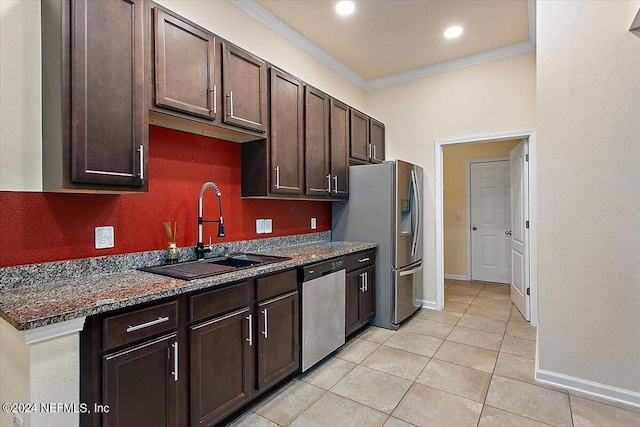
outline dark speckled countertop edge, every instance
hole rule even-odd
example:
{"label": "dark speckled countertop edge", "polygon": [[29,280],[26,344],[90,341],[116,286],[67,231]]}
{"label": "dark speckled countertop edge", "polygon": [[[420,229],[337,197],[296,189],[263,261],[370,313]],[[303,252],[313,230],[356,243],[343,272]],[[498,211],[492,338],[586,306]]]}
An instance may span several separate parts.
{"label": "dark speckled countertop edge", "polygon": [[74,319],[103,313],[176,296],[187,293],[221,286],[263,275],[291,269],[321,261],[354,253],[377,247],[377,243],[321,241],[317,242],[263,249],[252,252],[261,254],[291,257],[290,260],[243,269],[201,279],[186,281],[135,270],[129,270],[113,274],[101,275],[75,280],[67,280],[58,284],[40,284],[18,288],[2,293],[0,303],[0,316],[19,331],[23,331]]}

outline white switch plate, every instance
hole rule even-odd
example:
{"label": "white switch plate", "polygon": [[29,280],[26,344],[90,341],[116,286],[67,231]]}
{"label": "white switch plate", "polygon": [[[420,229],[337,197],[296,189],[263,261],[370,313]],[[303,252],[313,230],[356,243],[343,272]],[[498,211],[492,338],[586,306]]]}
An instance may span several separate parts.
{"label": "white switch plate", "polygon": [[114,248],[114,226],[104,226],[102,227],[95,227],[95,248],[99,249]]}
{"label": "white switch plate", "polygon": [[264,219],[265,223],[264,232],[267,233],[272,233],[273,229],[272,228],[272,219]]}
{"label": "white switch plate", "polygon": [[314,217],[312,217],[311,220],[311,229],[316,229],[317,227],[317,219]]}
{"label": "white switch plate", "polygon": [[257,234],[261,234],[265,233],[265,220],[263,219],[257,219],[256,222],[256,232]]}

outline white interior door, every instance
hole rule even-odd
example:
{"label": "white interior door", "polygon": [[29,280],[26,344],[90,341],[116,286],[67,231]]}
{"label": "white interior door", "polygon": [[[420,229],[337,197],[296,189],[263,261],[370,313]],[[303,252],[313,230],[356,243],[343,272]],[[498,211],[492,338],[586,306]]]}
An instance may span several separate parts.
{"label": "white interior door", "polygon": [[528,322],[530,319],[530,299],[528,293],[529,286],[528,243],[528,230],[526,223],[528,216],[528,170],[525,158],[527,146],[525,139],[510,151],[511,183],[511,215],[512,219],[511,244],[511,261],[512,265],[511,294],[512,301]]}
{"label": "white interior door", "polygon": [[510,239],[507,233],[511,230],[509,161],[504,160],[474,163],[470,163],[470,192],[471,280],[477,280],[502,283],[511,283],[511,270]]}

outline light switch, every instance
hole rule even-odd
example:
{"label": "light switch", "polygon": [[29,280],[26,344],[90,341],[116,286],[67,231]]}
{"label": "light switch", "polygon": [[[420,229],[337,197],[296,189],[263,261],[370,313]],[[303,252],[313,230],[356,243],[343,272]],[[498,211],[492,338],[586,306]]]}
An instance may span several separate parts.
{"label": "light switch", "polygon": [[455,221],[461,221],[462,217],[460,213],[458,212],[456,212],[455,215]]}
{"label": "light switch", "polygon": [[315,217],[312,217],[311,220],[311,229],[316,229],[317,227],[317,221]]}
{"label": "light switch", "polygon": [[264,222],[264,232],[267,233],[272,233],[272,219],[265,219]]}
{"label": "light switch", "polygon": [[102,227],[95,227],[95,248],[99,249],[114,248],[114,226],[104,226]]}
{"label": "light switch", "polygon": [[257,234],[261,234],[265,233],[265,220],[263,219],[257,219],[256,222],[256,232]]}

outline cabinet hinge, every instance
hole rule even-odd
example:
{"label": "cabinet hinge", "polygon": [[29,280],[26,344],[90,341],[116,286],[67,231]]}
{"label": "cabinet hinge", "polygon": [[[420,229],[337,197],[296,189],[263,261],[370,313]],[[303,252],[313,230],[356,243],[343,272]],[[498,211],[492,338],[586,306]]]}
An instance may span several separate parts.
{"label": "cabinet hinge", "polygon": [[525,161],[528,162],[529,160],[529,154],[526,154],[525,157]]}
{"label": "cabinet hinge", "polygon": [[526,295],[530,295],[530,288],[527,288],[526,293]]}
{"label": "cabinet hinge", "polygon": [[527,229],[529,229],[529,223],[528,219],[525,223],[526,230]]}

